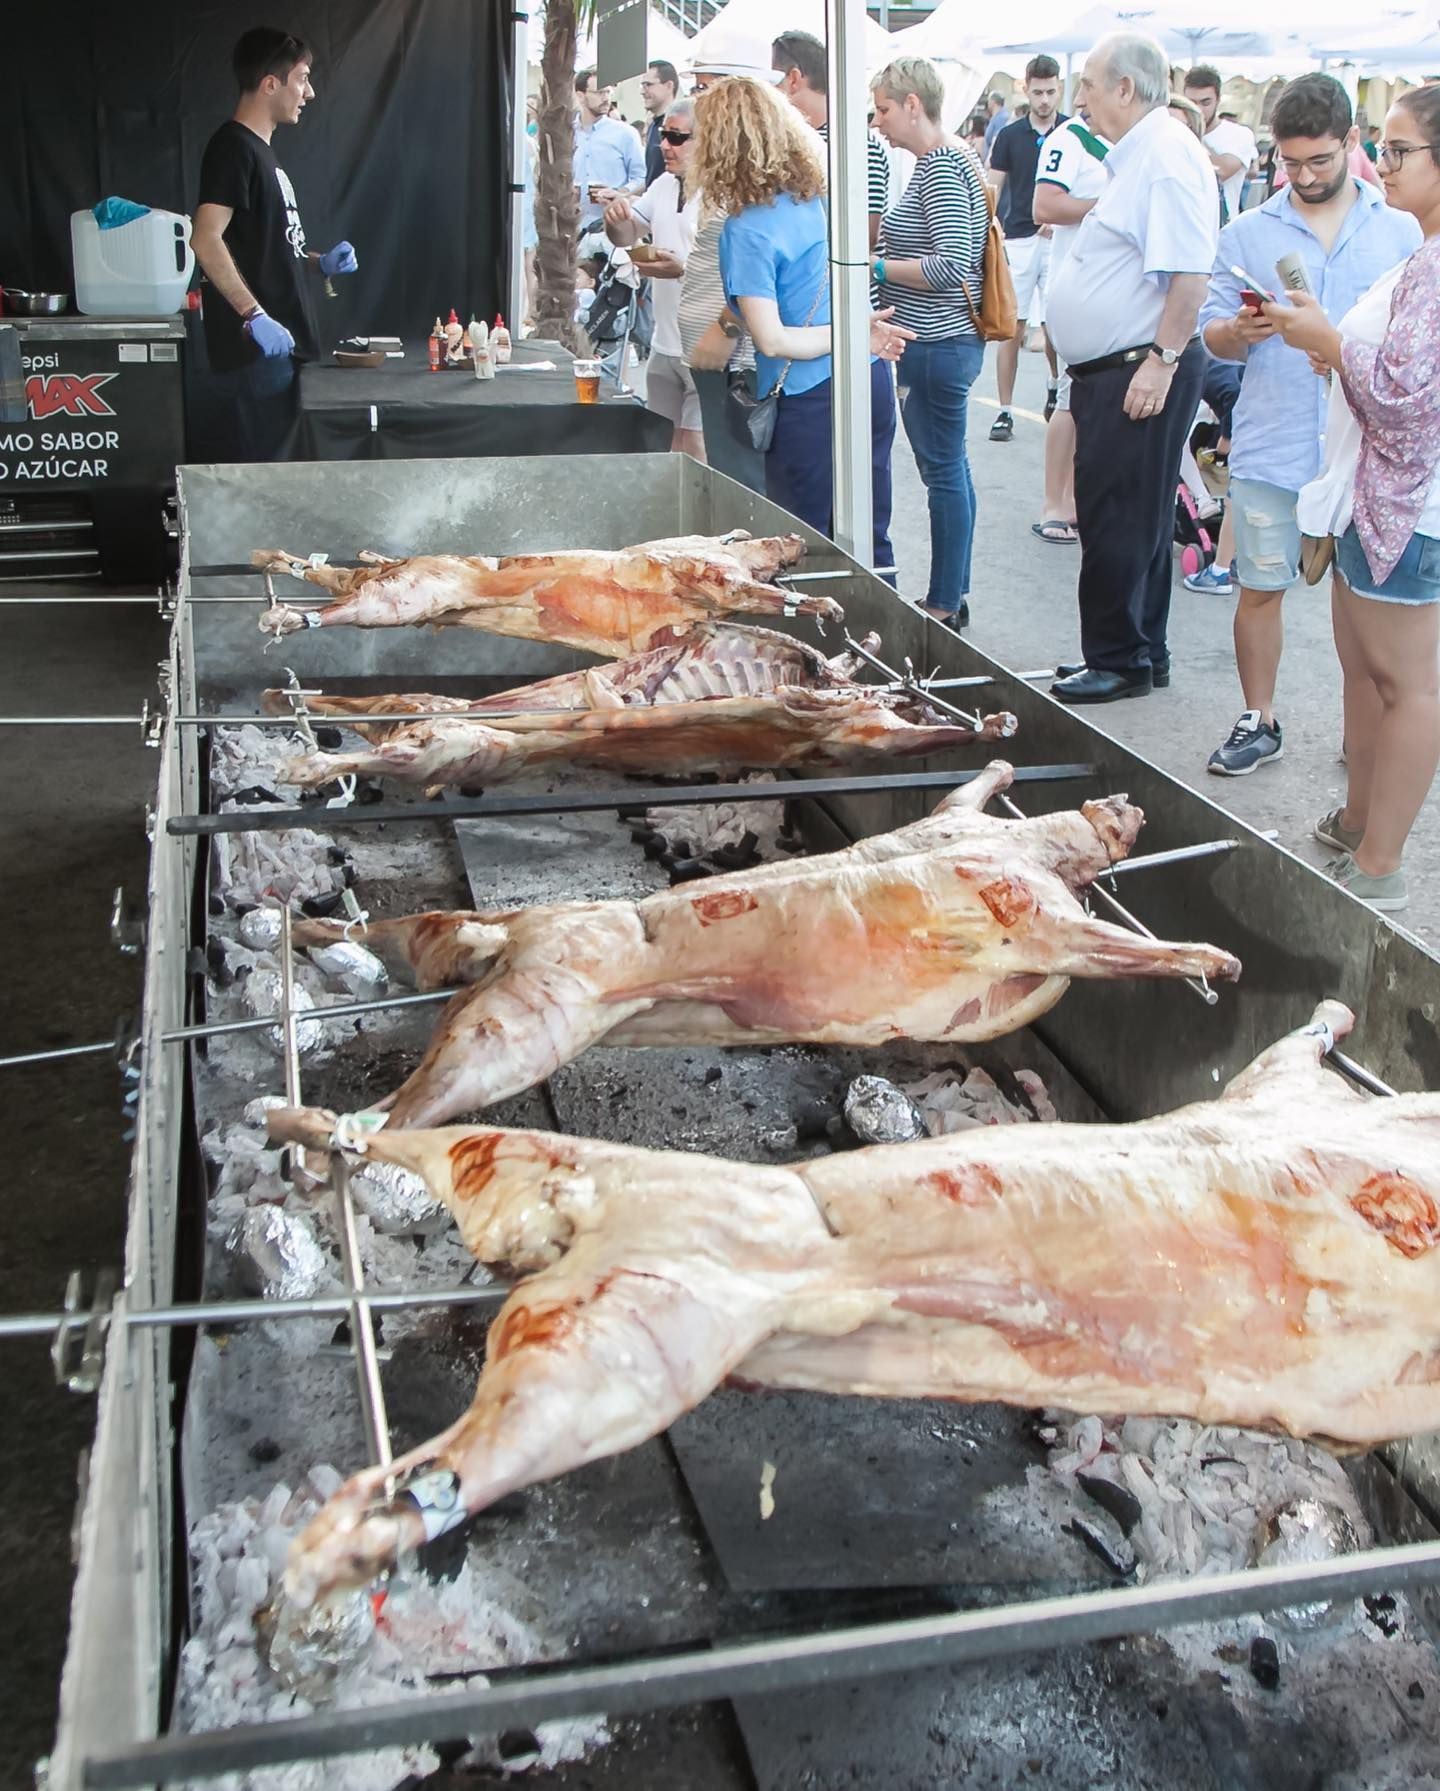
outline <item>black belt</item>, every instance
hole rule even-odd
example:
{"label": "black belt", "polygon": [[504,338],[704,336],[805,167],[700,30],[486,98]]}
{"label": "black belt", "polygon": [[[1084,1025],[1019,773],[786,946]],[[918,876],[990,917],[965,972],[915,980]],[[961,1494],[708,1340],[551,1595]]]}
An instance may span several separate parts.
{"label": "black belt", "polygon": [[[1083,362],[1067,364],[1067,371],[1073,377],[1083,377],[1133,364],[1143,359],[1157,346],[1153,342],[1148,342]],[[1186,345],[1187,349],[1197,340],[1197,336]]]}

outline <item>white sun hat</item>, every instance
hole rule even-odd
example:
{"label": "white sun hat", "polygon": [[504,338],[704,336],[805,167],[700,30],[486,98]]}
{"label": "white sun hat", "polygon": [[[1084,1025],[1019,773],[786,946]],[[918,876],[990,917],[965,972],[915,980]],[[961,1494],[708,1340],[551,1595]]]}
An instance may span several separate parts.
{"label": "white sun hat", "polygon": [[781,73],[773,68],[772,40],[760,34],[727,26],[722,14],[704,32],[694,45],[688,68],[690,74],[706,74],[730,77],[748,77],[770,84],[778,84],[782,78]]}

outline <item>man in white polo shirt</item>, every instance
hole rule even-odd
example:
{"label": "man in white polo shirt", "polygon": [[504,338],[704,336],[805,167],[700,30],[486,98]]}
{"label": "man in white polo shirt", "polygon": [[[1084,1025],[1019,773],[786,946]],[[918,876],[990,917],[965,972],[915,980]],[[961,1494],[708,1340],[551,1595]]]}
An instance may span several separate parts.
{"label": "man in white polo shirt", "polygon": [[1143,694],[1169,681],[1168,624],[1175,500],[1181,452],[1198,405],[1205,355],[1194,332],[1216,250],[1218,223],[1212,165],[1193,135],[1168,115],[1169,71],[1165,53],[1151,37],[1119,32],[1103,40],[1087,59],[1079,92],[1094,132],[1114,145],[1106,157],[1109,183],[1085,218],[1053,284],[1047,311],[1052,337],[1072,377],[1071,412],[1076,428],[1075,495],[1082,554],[1078,593],[1084,666],[1063,669],[1051,692],[1066,703],[1098,703]]}

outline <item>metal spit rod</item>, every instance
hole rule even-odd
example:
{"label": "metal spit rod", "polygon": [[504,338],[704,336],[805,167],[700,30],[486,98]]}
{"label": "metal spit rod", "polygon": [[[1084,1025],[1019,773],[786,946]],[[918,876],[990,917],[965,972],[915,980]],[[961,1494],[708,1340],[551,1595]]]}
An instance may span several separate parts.
{"label": "metal spit rod", "polygon": [[[981,775],[980,770],[952,771],[793,779],[775,783],[734,783],[662,785],[569,794],[505,795],[460,802],[355,805],[338,811],[320,803],[290,808],[251,808],[230,813],[178,815],[166,824],[170,835],[206,835],[225,832],[282,831],[298,826],[324,832],[363,823],[453,821],[524,815],[636,810],[727,802],[775,801],[846,794],[877,794],[902,789],[955,789]],[[1094,776],[1097,767],[1090,762],[1017,767],[1016,783],[1086,780]]]}
{"label": "metal spit rod", "polygon": [[455,1734],[481,1733],[601,1712],[617,1716],[676,1706],[990,1659],[998,1655],[1062,1647],[1320,1601],[1339,1601],[1440,1579],[1440,1542],[1370,1549],[1326,1562],[1240,1570],[1191,1581],[1171,1580],[930,1616],[699,1647],[667,1656],[651,1654],[559,1671],[537,1671],[465,1690],[193,1734],[173,1733],[87,1758],[83,1782],[95,1788],[134,1787],[413,1743]]}
{"label": "metal spit rod", "polygon": [[938,708],[979,731],[982,725],[982,718],[975,714],[961,709],[941,698],[931,696],[929,687],[908,673],[903,673],[890,666],[853,637],[847,627],[843,636],[846,647],[899,686],[911,688],[923,694]]}

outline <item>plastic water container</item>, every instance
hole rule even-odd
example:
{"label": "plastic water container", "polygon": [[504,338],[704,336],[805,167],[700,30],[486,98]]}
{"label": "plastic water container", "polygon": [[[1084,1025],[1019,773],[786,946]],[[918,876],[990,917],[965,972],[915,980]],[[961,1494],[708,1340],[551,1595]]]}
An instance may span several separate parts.
{"label": "plastic water container", "polygon": [[101,231],[91,210],[72,212],[71,229],[77,310],[90,316],[170,316],[181,309],[194,267],[189,217],[157,209],[118,227]]}

